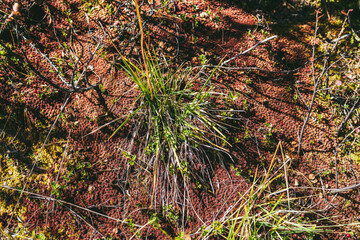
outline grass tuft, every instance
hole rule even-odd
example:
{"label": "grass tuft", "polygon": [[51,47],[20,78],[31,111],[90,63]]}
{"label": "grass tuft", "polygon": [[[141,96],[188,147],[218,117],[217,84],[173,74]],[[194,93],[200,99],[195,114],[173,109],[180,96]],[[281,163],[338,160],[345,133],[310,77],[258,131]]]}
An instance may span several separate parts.
{"label": "grass tuft", "polygon": [[[323,209],[316,209],[313,204],[319,196],[318,194],[298,195],[295,193],[300,190],[296,187],[290,187],[282,188],[278,186],[280,182],[287,178],[286,171],[288,160],[282,159],[284,163],[279,169],[274,168],[279,149],[283,158],[284,157],[281,142],[279,142],[273,157],[272,161],[265,174],[259,175],[256,170],[253,182],[245,193],[239,193],[239,200],[230,206],[224,213],[222,217],[209,222],[200,228],[195,234],[201,233],[201,239],[213,239],[211,238],[232,240],[239,239],[291,239],[295,238],[304,239],[326,238],[330,235],[332,236],[346,232],[350,232],[359,227],[359,223],[340,223],[336,216],[326,216],[326,207]],[[304,190],[309,190],[305,186]],[[280,170],[284,167],[284,171]]]}
{"label": "grass tuft", "polygon": [[[228,153],[226,148],[229,144],[225,135],[228,126],[222,122],[222,117],[216,114],[216,111],[212,110],[212,100],[222,95],[214,92],[210,82],[216,69],[206,78],[202,78],[200,72],[196,74],[189,68],[181,66],[173,71],[165,60],[160,61],[156,55],[146,51],[145,56],[145,71],[127,59],[123,57],[123,68],[128,77],[132,79],[139,89],[139,94],[135,101],[135,108],[113,134],[113,135],[125,125],[131,123],[132,127],[131,139],[126,151],[125,157],[130,160],[130,164],[135,164],[152,176],[152,199],[154,204],[157,199],[162,199],[163,205],[177,204],[185,201],[187,189],[190,182],[198,182],[209,184],[214,160],[213,153]],[[137,152],[132,148],[136,142]]]}

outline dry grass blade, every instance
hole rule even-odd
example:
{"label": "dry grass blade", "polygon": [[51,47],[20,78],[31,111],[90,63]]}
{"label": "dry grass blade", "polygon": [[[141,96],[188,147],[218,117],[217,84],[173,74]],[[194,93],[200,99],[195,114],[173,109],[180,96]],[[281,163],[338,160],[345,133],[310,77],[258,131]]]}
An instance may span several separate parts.
{"label": "dry grass blade", "polygon": [[[222,239],[286,239],[289,234],[296,234],[305,238],[309,238],[326,233],[348,231],[349,229],[358,227],[360,223],[340,224],[335,220],[336,216],[328,217],[322,215],[321,210],[312,209],[311,206],[303,205],[299,205],[298,202],[306,202],[305,200],[317,197],[317,195],[312,195],[297,197],[290,194],[295,190],[287,183],[286,188],[272,192],[271,189],[277,189],[276,184],[280,184],[276,181],[286,175],[285,170],[281,172],[282,167],[287,168],[287,161],[283,159],[284,164],[281,165],[279,169],[275,170],[275,160],[280,150],[282,158],[284,155],[281,143],[279,143],[267,172],[264,176],[257,177],[256,173],[252,184],[248,191],[243,194],[239,193],[240,199],[225,211],[224,215],[219,220],[215,220],[199,229],[196,233],[202,233],[202,239],[208,239],[212,236],[216,236]],[[315,219],[304,217],[307,215],[317,216]]]}

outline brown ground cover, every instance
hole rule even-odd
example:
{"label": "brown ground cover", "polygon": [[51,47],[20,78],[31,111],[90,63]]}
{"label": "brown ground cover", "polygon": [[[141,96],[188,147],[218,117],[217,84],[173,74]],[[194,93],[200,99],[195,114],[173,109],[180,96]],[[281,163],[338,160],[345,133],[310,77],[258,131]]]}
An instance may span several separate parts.
{"label": "brown ground cover", "polygon": [[[139,35],[134,7],[129,1],[21,1],[20,16],[5,20],[0,34],[2,51],[12,52],[5,63],[6,54],[2,53],[0,79],[1,177],[0,202],[4,207],[0,208],[0,227],[11,232],[21,228],[24,235],[58,239],[95,239],[109,237],[113,239],[129,239],[133,236],[143,239],[173,239],[182,232],[190,239],[201,239],[201,226],[210,226],[221,219],[228,209],[240,200],[239,194],[247,194],[254,178],[266,174],[280,141],[287,164],[287,174],[275,182],[272,191],[283,187],[287,178],[291,197],[312,196],[295,202],[300,206],[317,211],[335,222],[348,224],[357,222],[359,196],[356,189],[331,195],[328,189],[336,189],[356,184],[359,176],[357,164],[344,160],[335,167],[334,152],[337,143],[335,115],[322,101],[316,101],[309,121],[305,128],[301,155],[297,154],[298,136],[308,109],[303,100],[310,102],[313,90],[311,56],[314,28],[315,8],[310,5],[277,1],[260,11],[240,1],[171,1],[164,7],[156,0],[155,7],[143,2],[142,13],[146,29],[146,41],[160,54],[169,59],[174,68],[184,61],[196,71],[200,65],[208,65],[210,70],[222,60],[227,60],[274,34],[279,35],[220,67],[212,79],[216,92],[236,95],[234,102],[218,101],[217,107],[226,111],[230,108],[243,111],[235,114],[229,135],[231,159],[225,158],[224,164],[215,164],[211,174],[212,184],[199,187],[192,183],[185,212],[182,204],[167,206],[172,216],[162,216],[161,198],[155,207],[152,202],[152,177],[146,174],[130,177],[138,165],[129,165],[123,151],[131,133],[131,124],[127,125],[111,138],[112,134],[126,118],[138,93],[134,83],[124,75],[120,66],[120,53],[135,60],[140,59]],[[349,231],[356,240],[357,227],[336,228],[336,233],[322,233],[315,236],[321,238],[343,239]],[[13,6],[12,1],[1,1],[0,9],[9,14]],[[277,151],[275,166],[283,171],[282,155]],[[24,194],[3,187],[8,186],[22,189],[26,182]],[[305,239],[307,235],[294,233],[289,239]],[[316,214],[305,214],[304,219],[318,219]],[[56,63],[60,74],[50,63]],[[338,175],[338,187],[335,180],[336,171]],[[211,237],[222,239],[221,234]],[[72,86],[71,79],[78,83]]]}

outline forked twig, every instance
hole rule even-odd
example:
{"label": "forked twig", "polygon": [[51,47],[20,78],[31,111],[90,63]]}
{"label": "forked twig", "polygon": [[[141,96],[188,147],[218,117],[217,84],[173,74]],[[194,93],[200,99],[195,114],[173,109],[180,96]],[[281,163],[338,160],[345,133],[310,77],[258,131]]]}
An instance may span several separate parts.
{"label": "forked twig", "polygon": [[353,106],[347,114],[346,116],[339,126],[336,133],[336,137],[339,137],[342,129],[347,122],[350,118],[354,112],[354,111],[360,107],[360,97],[359,97],[356,102],[355,102]]}
{"label": "forked twig", "polygon": [[316,11],[316,23],[314,37],[313,41],[312,58],[312,76],[314,84],[314,87],[311,99],[311,101],[308,107],[308,111],[299,134],[299,141],[297,154],[300,155],[305,128],[310,118],[315,101],[315,98],[317,94],[317,90],[325,73],[328,72],[329,68],[333,66],[333,64],[332,63],[329,67],[325,67],[328,65],[331,54],[334,53],[339,42],[342,34],[345,28],[345,24],[347,20],[347,16],[343,23],[342,27],[339,33],[337,40],[330,51],[330,52],[327,53],[323,63],[322,69],[321,73],[317,76],[315,74],[315,57],[316,43],[319,19],[322,17],[320,16],[319,15],[319,11]]}

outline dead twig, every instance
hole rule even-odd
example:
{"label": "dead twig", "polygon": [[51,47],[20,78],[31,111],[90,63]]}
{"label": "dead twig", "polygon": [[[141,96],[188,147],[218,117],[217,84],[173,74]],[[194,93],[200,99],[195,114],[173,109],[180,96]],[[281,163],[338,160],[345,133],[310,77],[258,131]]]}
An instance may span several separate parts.
{"label": "dead twig", "polygon": [[[42,199],[56,202],[60,204],[68,205],[68,206],[77,208],[78,209],[83,210],[96,215],[101,216],[106,218],[123,224],[127,224],[128,223],[124,220],[123,220],[108,216],[108,215],[94,211],[89,209],[60,199],[56,199],[51,197],[39,194],[24,190],[22,190],[8,186],[2,185],[0,185],[0,188],[16,191],[21,192],[19,193],[25,194]],[[134,226],[139,227],[141,227],[141,225],[135,224],[134,225]]]}
{"label": "dead twig", "polygon": [[341,133],[341,131],[344,126],[351,117],[355,110],[357,110],[360,106],[360,97],[359,97],[356,102],[355,102],[353,106],[347,114],[346,116],[341,123],[338,128],[336,133],[336,137],[339,137]]}
{"label": "dead twig", "polygon": [[224,66],[226,64],[242,55],[246,54],[247,53],[255,48],[260,45],[266,42],[276,38],[279,36],[275,35],[270,37],[269,37],[257,43],[253,46],[246,50],[227,60],[223,62],[220,66]]}
{"label": "dead twig", "polygon": [[[68,135],[68,137],[65,149],[63,155],[62,159],[61,160],[59,168],[58,173],[55,180],[55,184],[57,184],[58,180],[59,179],[63,164],[67,156],[68,149],[69,147],[69,143],[71,131],[70,131]],[[46,225],[47,227],[48,221],[49,213],[47,210],[46,215],[45,227]],[[47,207],[48,209],[50,204],[50,203],[48,200]],[[50,197],[54,196],[53,195],[53,194],[51,191]],[[54,208],[54,205],[51,206]]]}
{"label": "dead twig", "polygon": [[[315,71],[315,61],[316,41],[317,37],[319,20],[322,16],[319,16],[319,11],[317,11],[316,14],[316,23],[314,37],[313,41],[312,58],[311,57],[312,63],[312,76],[314,84],[314,87],[310,103],[308,107],[308,111],[299,134],[299,141],[297,154],[300,155],[301,151],[303,138],[305,129],[308,122],[310,118],[315,101],[316,95],[317,95],[317,91],[323,77],[333,65],[332,63],[329,67],[328,66],[327,68],[331,54],[335,52],[337,46],[343,33],[345,28],[345,24],[347,20],[347,16],[343,23],[342,27],[338,35],[338,37],[335,43],[330,51],[326,53],[325,58],[323,62],[322,70],[318,76],[316,76]],[[336,167],[337,165],[337,160],[335,163]]]}
{"label": "dead twig", "polygon": [[[312,58],[312,75],[314,83],[314,90],[312,96],[311,101],[308,107],[308,112],[306,117],[303,123],[299,136],[299,141],[297,154],[300,155],[302,144],[303,135],[312,110],[315,99],[316,93],[320,80],[320,78],[316,79],[315,72],[315,66],[314,62],[316,45],[317,32],[319,27],[318,28],[319,16],[319,12],[316,12],[316,21],[314,37],[313,41]],[[323,71],[325,69],[324,67]]]}
{"label": "dead twig", "polygon": [[330,194],[335,194],[344,192],[348,191],[353,190],[360,187],[360,183],[356,184],[346,187],[342,188],[331,189],[327,189],[327,192],[328,190]]}

